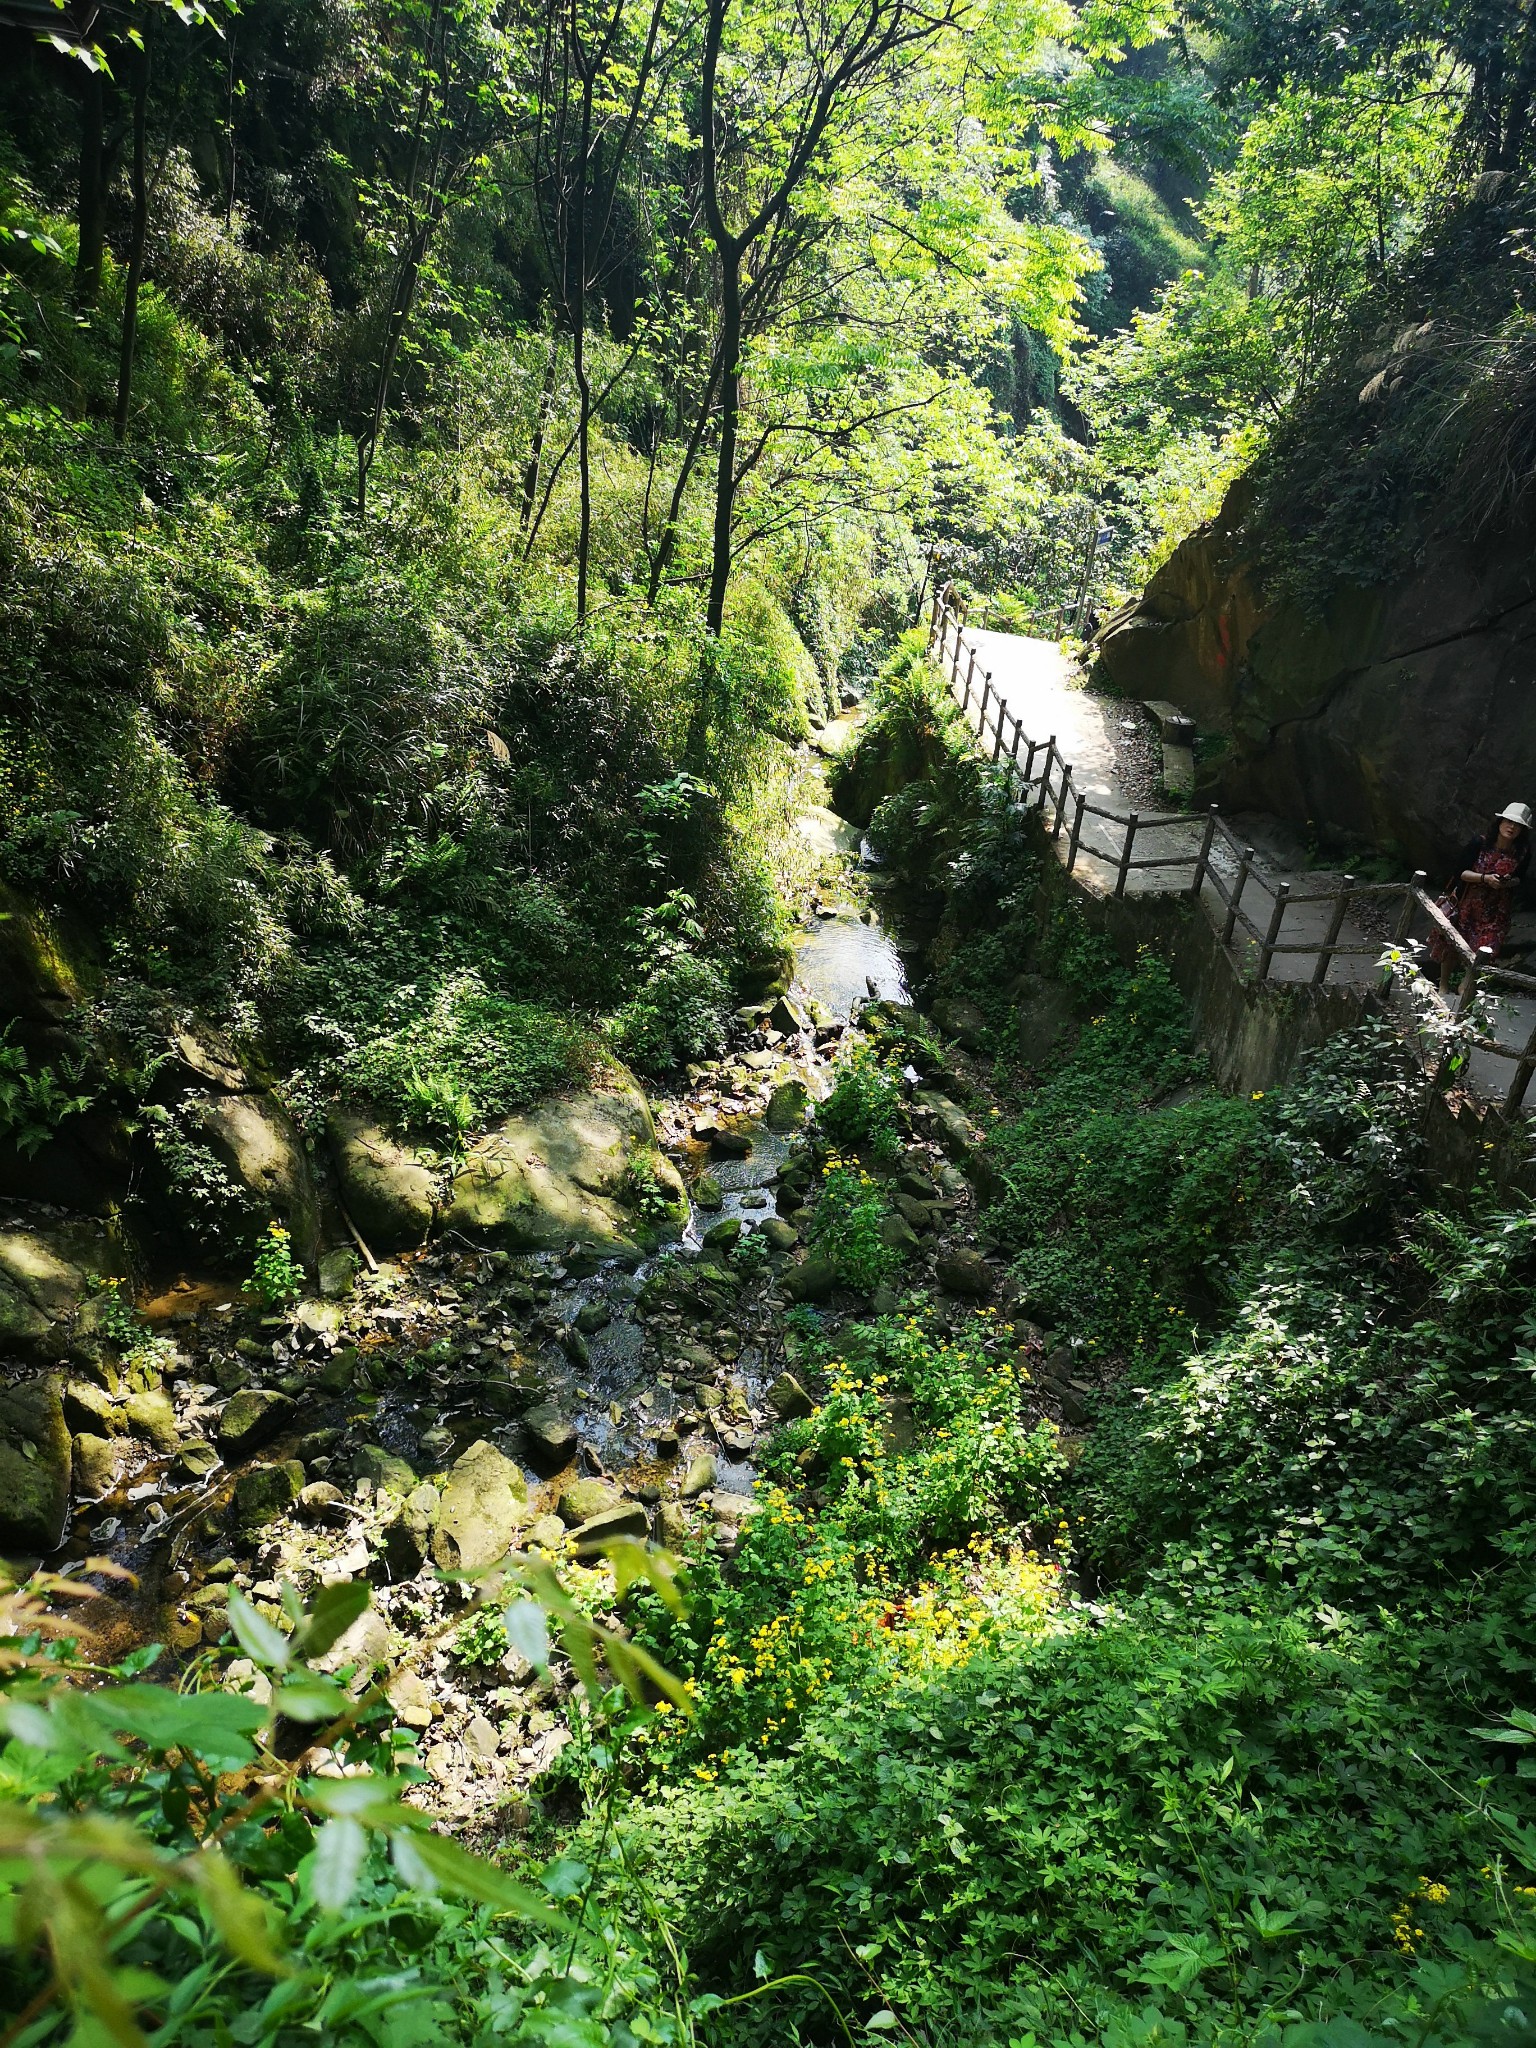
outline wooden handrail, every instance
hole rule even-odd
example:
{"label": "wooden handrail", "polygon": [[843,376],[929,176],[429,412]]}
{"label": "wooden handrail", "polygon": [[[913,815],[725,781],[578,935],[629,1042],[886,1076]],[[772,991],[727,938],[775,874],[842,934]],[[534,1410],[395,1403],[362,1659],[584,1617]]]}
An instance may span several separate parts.
{"label": "wooden handrail", "polygon": [[[1051,837],[1059,840],[1071,806],[1071,828],[1064,857],[1069,874],[1083,855],[1115,868],[1115,895],[1124,895],[1132,873],[1187,868],[1192,875],[1188,893],[1198,898],[1209,883],[1226,915],[1221,927],[1222,946],[1230,948],[1239,929],[1260,949],[1259,979],[1267,979],[1275,958],[1302,955],[1314,958],[1310,986],[1325,985],[1334,959],[1369,958],[1380,951],[1376,943],[1343,939],[1343,928],[1352,901],[1391,899],[1399,905],[1392,944],[1405,947],[1420,913],[1464,970],[1455,1003],[1442,1005],[1463,1021],[1482,989],[1536,996],[1536,976],[1499,966],[1489,951],[1476,952],[1429,895],[1423,870],[1406,882],[1364,883],[1346,874],[1338,886],[1295,893],[1290,882],[1272,881],[1215,805],[1201,819],[1188,812],[1148,814],[1111,809],[1076,789],[1072,766],[1062,754],[1055,733],[1042,742],[1031,737],[984,669],[975,729],[980,744],[991,742],[991,759],[1045,817]],[[935,589],[928,620],[928,646],[968,722],[980,651],[969,634],[951,581]],[[1516,1063],[1505,1102],[1511,1110],[1522,1107],[1536,1070],[1535,1029],[1523,1047],[1505,1046],[1481,1033],[1462,1035],[1481,1050]],[[1300,906],[1330,905],[1329,923],[1323,940],[1286,940],[1281,936],[1287,909]],[[1200,824],[1199,843],[1168,853],[1135,857],[1135,842],[1153,832]],[[1124,832],[1118,850],[1100,854],[1083,839],[1087,819],[1097,819]],[[1269,901],[1269,919],[1262,929],[1241,901],[1255,885]],[[1230,884],[1213,858],[1218,840],[1235,858],[1236,871]],[[1005,745],[1007,724],[1012,723],[1011,743]]]}

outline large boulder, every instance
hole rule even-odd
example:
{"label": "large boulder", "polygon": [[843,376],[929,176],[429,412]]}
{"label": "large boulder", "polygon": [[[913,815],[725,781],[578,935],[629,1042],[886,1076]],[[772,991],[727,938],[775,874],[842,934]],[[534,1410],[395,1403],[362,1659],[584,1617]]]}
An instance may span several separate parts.
{"label": "large boulder", "polygon": [[93,1324],[92,1281],[109,1275],[113,1259],[105,1232],[95,1224],[41,1220],[0,1229],[0,1355],[62,1359]]}
{"label": "large boulder", "polygon": [[[540,1249],[579,1243],[600,1251],[634,1250],[643,1241],[680,1233],[687,1220],[687,1197],[676,1168],[657,1148],[654,1124],[645,1095],[633,1078],[619,1069],[577,1095],[550,1100],[493,1126],[474,1146],[453,1181],[442,1229],[471,1241],[515,1249]],[[663,1220],[644,1221],[625,1201],[638,1173],[648,1174],[666,1197],[669,1211]]]}
{"label": "large boulder", "polygon": [[470,1446],[453,1465],[444,1484],[433,1519],[432,1550],[435,1562],[445,1570],[478,1571],[502,1561],[528,1520],[527,1489],[521,1468],[483,1438]]}
{"label": "large boulder", "polygon": [[327,1132],[342,1201],[364,1239],[374,1251],[390,1252],[418,1248],[431,1231],[441,1173],[420,1150],[395,1139],[373,1121],[353,1111],[337,1110],[330,1116]]}
{"label": "large boulder", "polygon": [[57,1547],[66,1531],[72,1481],[71,1436],[63,1412],[60,1383],[51,1375],[18,1382],[0,1392],[0,1550],[10,1553],[48,1553]]}
{"label": "large boulder", "polygon": [[1536,644],[1528,629],[1536,588],[1536,515],[1528,504],[1504,526],[1473,535],[1446,529],[1428,539],[1411,572],[1372,588],[1341,584],[1322,607],[1268,595],[1267,562],[1245,524],[1251,492],[1241,480],[1214,521],[1196,530],[1153,577],[1142,597],[1107,620],[1096,643],[1101,665],[1120,693],[1137,699],[1167,699],[1228,741],[1206,792],[1231,809],[1259,809],[1397,849],[1404,865],[1443,874],[1466,837],[1513,797],[1536,786],[1536,731],[1526,709],[1536,677]]}
{"label": "large boulder", "polygon": [[254,1089],[241,1093],[189,1092],[183,1099],[183,1112],[193,1130],[244,1192],[256,1214],[284,1225],[290,1233],[296,1256],[312,1267],[320,1249],[319,1204],[308,1158],[296,1127],[279,1101],[270,1093]]}

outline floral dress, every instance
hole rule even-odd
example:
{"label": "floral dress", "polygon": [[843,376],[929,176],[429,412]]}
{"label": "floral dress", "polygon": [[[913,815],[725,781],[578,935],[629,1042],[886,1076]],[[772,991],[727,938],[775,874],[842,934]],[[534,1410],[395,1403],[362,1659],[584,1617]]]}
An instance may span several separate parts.
{"label": "floral dress", "polygon": [[[1510,889],[1493,889],[1457,879],[1438,904],[1474,952],[1485,947],[1498,955],[1508,936],[1517,892]],[[1469,850],[1461,869],[1474,869],[1478,874],[1502,880],[1517,876],[1524,865],[1518,854],[1503,853],[1496,844]],[[1430,950],[1433,959],[1442,962],[1453,952],[1447,940],[1438,930],[1431,939]]]}

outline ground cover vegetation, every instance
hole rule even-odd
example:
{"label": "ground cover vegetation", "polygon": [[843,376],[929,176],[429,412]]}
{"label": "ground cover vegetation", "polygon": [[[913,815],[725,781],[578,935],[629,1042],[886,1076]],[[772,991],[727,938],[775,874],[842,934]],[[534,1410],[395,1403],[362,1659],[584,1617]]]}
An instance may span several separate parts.
{"label": "ground cover vegetation", "polygon": [[[244,1691],[213,1650],[157,1683],[153,1653],[93,1667],[68,1648],[69,1579],[10,1599],[0,1626],[0,1928],[8,2042],[835,2042],[1360,2044],[1530,2038],[1536,1821],[1531,1809],[1533,1220],[1490,1187],[1452,1205],[1424,1166],[1424,1078],[1384,1028],[1342,1036],[1262,1100],[1214,1091],[1163,963],[1124,960],[1052,897],[1008,793],[968,752],[907,628],[932,586],[926,548],[1003,622],[1072,614],[1086,534],[1112,508],[1095,600],[1124,593],[1254,458],[1253,502],[1306,593],[1406,563],[1433,517],[1500,518],[1528,479],[1531,21],[1521,8],[1375,9],[1344,37],[1323,8],[735,6],[251,5],[139,5],[5,24],[0,99],[0,873],[8,922],[42,911],[90,970],[91,1038],[0,1037],[0,1133],[27,1159],[109,1096],[273,1311],[307,1284],[300,1258],[154,1093],[167,1011],[225,1031],[311,1134],[350,1103],[454,1158],[477,1128],[622,1057],[656,1076],[720,1052],[731,1005],[783,936],[791,743],[885,665],[838,794],[933,925],[931,994],[974,1013],[967,1065],[916,1016],[887,1021],[847,1060],[811,1141],[805,1233],[854,1308],[785,1312],[786,1355],[806,1398],[769,1449],[759,1511],[736,1546],[690,1538],[677,1580],[634,1548],[501,1587],[456,1639],[462,1660],[565,1660],[572,1734],[538,1825],[478,1856],[421,1822],[417,1747],[381,1687],[353,1694],[326,1659],[369,1598],[356,1580],[271,1618],[230,1596]],[[954,1089],[988,1134],[972,1164],[998,1300],[917,1289],[893,1218],[916,1075]],[[95,1305],[126,1384],[157,1352],[112,1280]]]}

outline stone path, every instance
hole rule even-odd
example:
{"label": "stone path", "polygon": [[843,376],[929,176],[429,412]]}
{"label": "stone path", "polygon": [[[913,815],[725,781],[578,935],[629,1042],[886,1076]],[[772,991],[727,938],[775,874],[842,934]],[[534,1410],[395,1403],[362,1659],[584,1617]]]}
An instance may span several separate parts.
{"label": "stone path", "polygon": [[[965,638],[977,650],[976,675],[990,674],[993,689],[1030,739],[1043,743],[1054,734],[1060,754],[1072,765],[1074,789],[1115,815],[1110,820],[1086,816],[1074,874],[1086,887],[1106,894],[1114,889],[1126,820],[1134,809],[1120,781],[1122,711],[1116,700],[1091,695],[1056,642],[970,629]],[[1239,902],[1244,913],[1262,931],[1268,927],[1278,884],[1289,883],[1296,897],[1325,896],[1343,883],[1343,872],[1309,865],[1308,850],[1295,830],[1273,815],[1231,814],[1226,821],[1255,856]],[[1137,829],[1135,859],[1169,858],[1188,865],[1136,870],[1127,877],[1127,893],[1162,893],[1188,887],[1204,821],[1194,816],[1168,825]],[[1329,986],[1365,986],[1377,978],[1376,958],[1391,937],[1396,910],[1383,898],[1379,912],[1370,902],[1346,917],[1338,940],[1369,950],[1334,958],[1327,973]],[[1505,993],[1493,1005],[1489,1034],[1500,1044],[1523,1049],[1536,1023],[1536,999]],[[1334,905],[1302,900],[1287,905],[1278,936],[1284,943],[1322,946],[1328,935]],[[1510,1062],[1490,1052],[1474,1051],[1467,1077],[1475,1093],[1502,1101],[1513,1072]],[[1316,950],[1275,955],[1269,978],[1290,985],[1311,983],[1319,958]],[[1219,839],[1212,860],[1230,894],[1238,873],[1238,857]],[[1225,925],[1228,908],[1213,883],[1202,891],[1202,905],[1218,929]],[[1239,926],[1233,943],[1246,970],[1253,971],[1260,948]],[[1536,941],[1536,914],[1517,916],[1514,940]],[[1067,859],[1070,812],[1055,843],[1059,858]]]}

